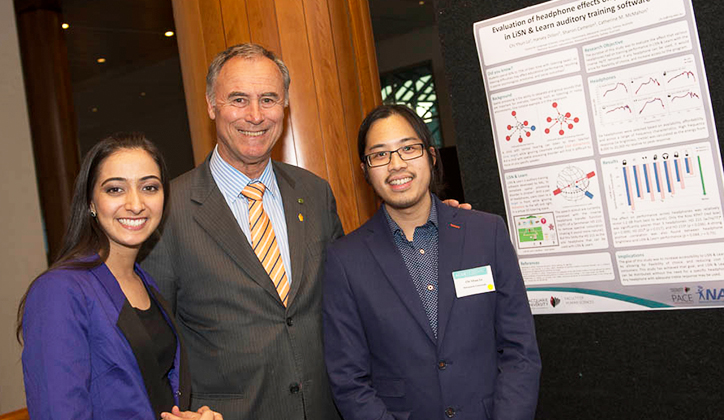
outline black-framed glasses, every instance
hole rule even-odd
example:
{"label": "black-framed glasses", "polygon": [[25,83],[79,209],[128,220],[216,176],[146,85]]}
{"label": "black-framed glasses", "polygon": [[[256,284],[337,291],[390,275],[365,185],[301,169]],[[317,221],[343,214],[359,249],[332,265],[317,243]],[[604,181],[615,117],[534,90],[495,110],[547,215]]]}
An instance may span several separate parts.
{"label": "black-framed glasses", "polygon": [[405,145],[395,150],[389,151],[377,151],[365,156],[365,161],[369,167],[374,167],[385,166],[389,164],[393,153],[397,153],[400,158],[404,161],[412,160],[423,156],[424,152],[424,143],[418,143],[414,144]]}

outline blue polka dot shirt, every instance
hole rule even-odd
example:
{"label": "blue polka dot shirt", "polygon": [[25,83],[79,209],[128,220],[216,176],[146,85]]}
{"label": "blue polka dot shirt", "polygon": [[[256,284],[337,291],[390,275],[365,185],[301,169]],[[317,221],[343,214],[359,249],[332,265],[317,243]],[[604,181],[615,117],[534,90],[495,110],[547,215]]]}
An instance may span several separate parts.
{"label": "blue polka dot shirt", "polygon": [[438,293],[438,222],[436,206],[433,200],[427,222],[423,225],[415,228],[412,241],[408,241],[403,231],[390,216],[385,207],[384,211],[390,228],[392,232],[395,244],[407,267],[410,276],[419,295],[435,337],[437,337]]}

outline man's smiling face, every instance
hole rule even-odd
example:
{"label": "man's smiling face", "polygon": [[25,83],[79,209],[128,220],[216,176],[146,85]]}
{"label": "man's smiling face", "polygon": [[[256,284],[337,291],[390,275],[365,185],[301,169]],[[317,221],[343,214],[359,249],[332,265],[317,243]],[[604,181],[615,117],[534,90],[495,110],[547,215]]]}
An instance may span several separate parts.
{"label": "man's smiling face", "polygon": [[[247,59],[236,56],[224,64],[216,80],[214,88],[215,103],[207,102],[209,116],[215,121],[219,154],[226,162],[247,175],[251,176],[248,172],[254,173],[258,167],[263,168],[270,157],[272,148],[283,132],[285,90],[281,72],[273,61],[265,57]],[[264,102],[274,105],[267,108],[260,105]]]}
{"label": "man's smiling face", "polygon": [[[430,201],[429,188],[431,180],[432,168],[436,157],[431,150],[425,150],[420,157],[409,160],[403,160],[399,152],[392,152],[402,147],[419,144],[423,142],[408,121],[400,115],[394,114],[386,118],[375,121],[367,132],[366,141],[365,155],[387,151],[391,153],[389,165],[365,168],[365,163],[361,164],[362,169],[367,171],[368,181],[375,191],[386,204],[394,209],[407,209],[417,206],[424,206]],[[430,160],[429,153],[433,153]]]}

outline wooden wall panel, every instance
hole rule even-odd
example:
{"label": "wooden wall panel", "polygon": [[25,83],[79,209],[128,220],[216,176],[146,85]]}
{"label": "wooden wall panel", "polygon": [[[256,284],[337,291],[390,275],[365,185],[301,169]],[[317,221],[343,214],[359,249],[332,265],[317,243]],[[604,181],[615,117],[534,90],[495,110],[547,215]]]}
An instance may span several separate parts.
{"label": "wooden wall panel", "polygon": [[353,37],[353,45],[357,59],[358,74],[361,91],[360,92],[364,110],[368,112],[382,103],[380,83],[370,14],[369,9],[369,5],[367,0],[348,0]]}
{"label": "wooden wall panel", "polygon": [[346,210],[339,213],[344,228],[348,230],[355,225],[359,218],[357,208],[354,188],[350,188],[350,183],[353,179],[346,138],[347,135],[340,89],[336,54],[333,40],[329,9],[326,1],[314,0],[304,0],[305,15],[308,28],[310,53],[318,103],[323,142],[323,149],[328,175],[327,179],[332,187],[339,207]]}
{"label": "wooden wall panel", "polygon": [[[200,8],[200,4],[196,2],[183,0],[173,0],[174,19],[177,32],[182,75],[195,164],[200,164],[215,145],[216,137],[214,123],[208,116],[205,98],[205,78],[210,61],[217,52],[209,52],[218,47],[220,52],[224,47],[224,38],[221,20],[221,11],[216,0],[203,2],[204,7]],[[203,14],[200,9],[204,10]]]}
{"label": "wooden wall panel", "polygon": [[249,22],[249,18],[247,12],[247,0],[221,0],[220,4],[224,30],[225,40],[225,48],[229,46],[252,41],[251,30]]}
{"label": "wooden wall panel", "polygon": [[374,213],[377,204],[372,189],[368,186],[363,173],[358,164],[359,160],[357,149],[357,131],[368,110],[364,110],[361,95],[361,89],[356,56],[354,48],[349,48],[353,43],[353,37],[349,6],[347,2],[331,1],[329,4],[333,38],[339,71],[340,86],[347,141],[347,150],[351,167],[351,177],[348,183],[350,188],[354,189],[358,214],[365,215]]}
{"label": "wooden wall panel", "polygon": [[209,64],[218,53],[224,50],[227,46],[223,24],[223,15],[220,0],[201,0],[197,1],[179,0],[174,0],[193,5],[196,5],[195,12],[199,15],[201,24],[201,35],[205,48],[205,52],[206,58],[204,67],[208,68]]}
{"label": "wooden wall panel", "polygon": [[323,142],[319,115],[318,100],[315,89],[311,58],[309,52],[309,43],[303,5],[300,0],[276,0],[275,2],[279,27],[284,29],[280,34],[281,47],[280,52],[289,69],[291,75],[290,98],[288,111],[291,123],[286,130],[293,129],[295,153],[297,158],[297,165],[311,171],[321,177],[328,179],[326,166],[323,158]]}
{"label": "wooden wall panel", "polygon": [[[367,0],[174,0],[174,10],[177,21],[180,49],[185,51],[182,58],[187,99],[190,119],[202,119],[191,124],[195,157],[205,157],[215,141],[215,133],[208,142],[208,127],[213,133],[213,124],[207,117],[202,84],[209,61],[219,52],[228,46],[251,41],[262,45],[278,54],[288,66],[292,79],[283,135],[272,154],[273,158],[300,166],[328,180],[335,194],[341,220],[346,231],[356,228],[373,214],[376,208],[375,199],[360,170],[356,147],[357,129],[365,114],[381,102],[375,53]],[[203,115],[197,110],[193,116],[191,110],[203,106]],[[185,20],[179,25],[179,16]],[[184,16],[190,13],[197,16]]]}
{"label": "wooden wall panel", "polygon": [[280,29],[278,25],[275,5],[273,1],[267,0],[247,0],[247,8],[251,37],[251,42],[257,43],[278,54],[281,54],[280,35]]}

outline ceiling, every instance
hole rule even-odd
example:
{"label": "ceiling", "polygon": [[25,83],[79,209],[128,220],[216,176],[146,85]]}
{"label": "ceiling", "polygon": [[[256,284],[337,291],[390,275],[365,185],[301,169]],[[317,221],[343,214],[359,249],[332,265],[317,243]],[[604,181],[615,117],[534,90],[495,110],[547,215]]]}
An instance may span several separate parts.
{"label": "ceiling", "polygon": [[[174,28],[171,0],[62,0],[63,19],[71,25],[66,32],[71,77],[74,83],[89,79],[133,71],[137,68],[165,60],[178,54],[176,37],[166,37],[163,33]],[[380,41],[424,27],[434,25],[435,20],[432,0],[424,0],[422,5],[419,0],[369,0],[371,16],[375,40]],[[105,63],[97,64],[97,58],[106,58]]]}
{"label": "ceiling", "polygon": [[432,0],[423,0],[421,5],[419,0],[369,0],[370,11],[375,41],[377,42],[413,31],[417,29],[434,25],[435,21],[434,10]]}
{"label": "ceiling", "polygon": [[[61,0],[63,20],[70,25],[65,31],[65,35],[80,149],[84,152],[109,133],[120,130],[142,131],[155,141],[167,158],[171,174],[175,176],[193,167],[192,157],[176,36],[166,37],[164,33],[175,28],[171,0]],[[369,0],[374,37],[377,42],[434,24],[432,0],[384,0]],[[99,58],[105,59],[104,63],[98,63]]]}
{"label": "ceiling", "polygon": [[[178,55],[176,37],[167,37],[163,34],[169,30],[174,31],[174,25],[171,0],[93,0],[62,0],[63,20],[71,26],[65,30],[71,76],[73,83],[97,77],[106,77],[115,73],[126,73]],[[106,59],[105,63],[99,64],[96,60],[101,57]]]}

